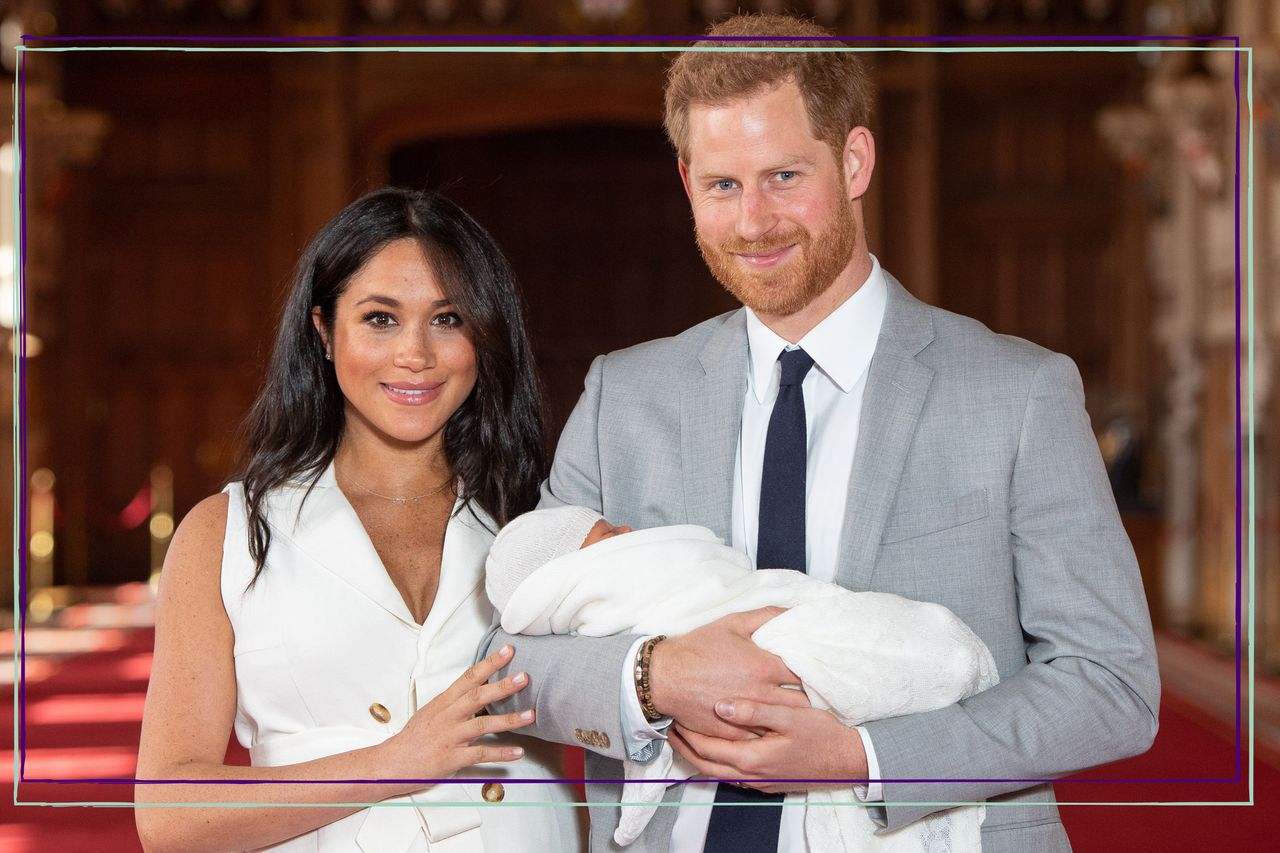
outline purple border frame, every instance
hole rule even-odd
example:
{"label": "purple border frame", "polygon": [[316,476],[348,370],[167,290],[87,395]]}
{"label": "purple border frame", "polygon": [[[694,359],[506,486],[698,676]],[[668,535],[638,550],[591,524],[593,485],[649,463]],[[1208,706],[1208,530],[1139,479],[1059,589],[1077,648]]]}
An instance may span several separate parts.
{"label": "purple border frame", "polygon": [[1101,35],[1095,36],[938,36],[846,36],[814,37],[763,36],[698,36],[648,35],[626,36],[553,36],[539,35],[485,36],[384,36],[376,35],[354,36],[308,36],[286,37],[256,36],[176,36],[154,35],[90,36],[37,36],[23,35],[24,42],[134,42],[145,41],[267,43],[361,42],[458,43],[499,44],[521,42],[588,43],[629,43],[655,41],[706,41],[731,43],[741,41],[787,42],[791,41],[870,42],[947,43],[1117,42],[1148,41],[1233,41],[1239,46],[1239,36],[1192,36],[1188,35],[1144,36]]}
{"label": "purple border frame", "polygon": [[[1235,684],[1235,775],[1230,778],[1102,778],[1078,779],[1018,778],[882,779],[886,783],[1086,783],[1241,783],[1242,779],[1242,679],[1241,638],[1243,541],[1242,488],[1241,313],[1240,110],[1240,36],[1099,36],[828,37],[823,39],[790,37],[712,37],[716,41],[803,41],[917,43],[1023,43],[1219,41],[1234,43],[1235,143],[1234,201],[1235,205],[1235,485],[1236,489]],[[701,36],[322,36],[298,37],[93,36],[22,36],[23,43],[97,43],[91,46],[132,45],[145,41],[260,44],[275,43],[393,42],[451,44],[500,44],[517,42],[570,43],[620,43],[709,40]],[[224,784],[228,785],[421,783],[428,784],[478,784],[492,781],[507,784],[543,783],[545,779],[476,778],[456,779],[234,780],[139,780],[132,778],[88,778],[66,779],[26,778],[25,773],[26,745],[26,687],[25,650],[27,549],[16,547],[18,554],[19,682],[17,686],[19,775],[15,782],[15,802],[18,784]],[[19,413],[19,472],[23,484],[27,483],[26,376],[26,336],[25,311],[20,311],[17,330],[20,351],[16,385]],[[21,303],[25,307],[26,209],[27,200],[26,167],[21,162],[18,185],[18,215],[21,231],[20,257],[16,282]],[[26,144],[25,61],[17,68],[19,146],[25,162]],[[21,500],[17,509],[20,545],[28,524],[26,500]],[[863,782],[867,780],[775,779],[761,781],[789,783]],[[557,780],[564,783],[625,783],[624,779],[565,779]],[[693,780],[649,780],[682,785]]]}
{"label": "purple border frame", "polygon": [[22,487],[22,499],[17,502],[18,529],[15,533],[15,548],[18,558],[18,597],[15,603],[18,616],[19,683],[17,687],[18,709],[18,777],[15,781],[15,800],[18,786],[25,777],[26,743],[26,660],[25,651],[27,554],[26,541],[29,524],[26,495],[28,482],[27,461],[26,336],[25,261],[27,254],[26,208],[27,204],[26,134],[25,61],[19,61],[17,68],[18,100],[14,107],[17,111],[19,144],[18,209],[20,240],[16,282],[20,307],[16,332],[18,336],[19,352],[16,388],[18,407],[19,476]]}

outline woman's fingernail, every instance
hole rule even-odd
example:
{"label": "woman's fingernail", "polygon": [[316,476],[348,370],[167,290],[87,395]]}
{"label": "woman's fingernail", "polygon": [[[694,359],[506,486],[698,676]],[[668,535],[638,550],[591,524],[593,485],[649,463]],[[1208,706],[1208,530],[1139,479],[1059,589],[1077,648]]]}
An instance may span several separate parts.
{"label": "woman's fingernail", "polygon": [[519,718],[524,721],[532,721],[534,715],[534,711],[530,709],[519,713]]}
{"label": "woman's fingernail", "polygon": [[514,747],[509,749],[509,754],[513,757],[518,758],[524,755],[524,749],[519,747]]}
{"label": "woman's fingernail", "polygon": [[521,671],[512,677],[512,682],[515,684],[524,684],[527,680],[527,674]]}
{"label": "woman's fingernail", "polygon": [[735,705],[733,701],[725,700],[720,700],[715,705],[715,709],[718,715],[722,717],[729,718],[733,717],[735,710]]}
{"label": "woman's fingernail", "polygon": [[513,651],[513,647],[509,644],[505,644],[499,651],[500,657],[507,657],[511,655]]}

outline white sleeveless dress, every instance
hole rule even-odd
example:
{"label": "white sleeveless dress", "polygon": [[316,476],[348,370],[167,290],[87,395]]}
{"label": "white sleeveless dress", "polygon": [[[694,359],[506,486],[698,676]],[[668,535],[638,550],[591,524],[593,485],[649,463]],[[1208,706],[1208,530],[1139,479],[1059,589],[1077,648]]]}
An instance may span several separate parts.
{"label": "white sleeveless dress", "polygon": [[[306,487],[285,486],[264,501],[272,538],[266,567],[252,589],[253,564],[248,553],[243,489],[239,483],[228,485],[229,505],[221,575],[222,599],[233,629],[237,701],[235,732],[256,767],[297,763],[377,744],[404,727],[411,714],[445,689],[472,663],[478,644],[493,622],[493,610],[484,593],[484,561],[493,537],[479,518],[464,509],[447,523],[438,592],[426,621],[418,626],[386,572],[357,515],[337,485],[331,464],[297,512]],[[562,747],[525,737],[488,735],[490,742],[517,743],[527,751],[521,761],[464,767],[454,778],[505,779],[497,784],[443,782],[358,813],[268,849],[284,851],[363,851],[367,853],[449,853],[577,851],[583,847],[571,786],[553,781],[521,783],[515,780],[552,780],[562,776]],[[542,809],[514,804],[546,803]]]}

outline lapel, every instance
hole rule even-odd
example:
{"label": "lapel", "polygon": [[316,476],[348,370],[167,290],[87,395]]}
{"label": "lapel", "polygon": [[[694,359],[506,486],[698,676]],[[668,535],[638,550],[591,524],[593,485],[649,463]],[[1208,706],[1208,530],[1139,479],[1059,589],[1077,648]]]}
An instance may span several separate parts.
{"label": "lapel", "polygon": [[892,505],[915,431],[933,376],[933,370],[915,358],[935,338],[929,307],[912,296],[886,272],[887,297],[884,319],[873,358],[869,366],[856,449],[848,491],[845,520],[835,581],[852,590],[867,590],[872,575],[882,532]]}
{"label": "lapel", "polygon": [[681,389],[681,430],[680,437],[686,523],[697,524],[710,528],[726,542],[731,541],[732,498],[735,454],[738,443],[744,395],[746,391],[747,351],[745,312],[741,309],[727,316],[698,355],[700,370],[696,368]]}
{"label": "lapel", "polygon": [[494,539],[491,530],[498,527],[479,507],[461,508],[458,500],[446,529],[438,588],[434,601],[421,630],[420,645],[429,643],[449,619],[476,591],[483,584],[485,559]]}
{"label": "lapel", "polygon": [[[415,631],[420,629],[389,576],[360,519],[337,484],[331,462],[299,509],[299,504],[307,491],[305,485],[281,487],[269,497],[273,534],[284,536],[313,561]],[[468,597],[482,579],[483,557],[491,537],[469,511],[455,512],[450,520],[446,532],[437,594],[422,630],[437,627]]]}

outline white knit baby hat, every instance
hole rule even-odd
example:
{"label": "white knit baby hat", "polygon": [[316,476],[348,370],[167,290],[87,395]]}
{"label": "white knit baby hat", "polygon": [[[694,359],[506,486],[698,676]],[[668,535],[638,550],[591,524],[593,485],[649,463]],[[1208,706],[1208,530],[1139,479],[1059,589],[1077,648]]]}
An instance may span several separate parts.
{"label": "white knit baby hat", "polygon": [[590,508],[569,505],[561,507],[531,511],[514,519],[499,532],[490,550],[486,563],[486,592],[496,608],[502,612],[521,582],[539,568],[554,559],[579,549],[594,525],[604,517]]}

